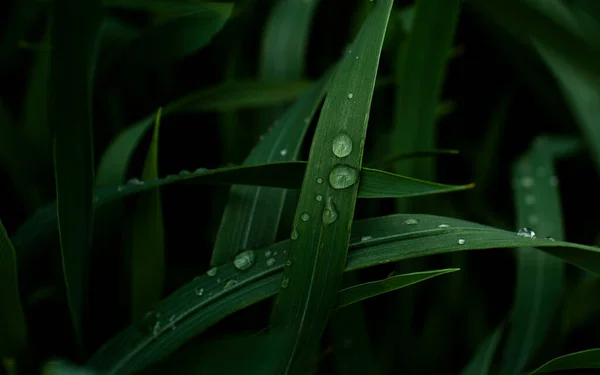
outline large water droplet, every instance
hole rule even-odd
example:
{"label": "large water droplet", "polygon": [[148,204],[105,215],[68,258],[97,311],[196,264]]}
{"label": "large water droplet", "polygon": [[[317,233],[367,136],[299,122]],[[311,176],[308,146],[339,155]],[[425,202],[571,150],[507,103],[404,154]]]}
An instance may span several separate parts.
{"label": "large water droplet", "polygon": [[282,280],[281,285],[282,288],[287,288],[289,284],[289,279],[288,277],[284,277]]}
{"label": "large water droplet", "polygon": [[238,284],[238,282],[239,281],[231,279],[233,280],[228,280],[224,286],[224,289],[227,289],[232,287]]}
{"label": "large water droplet", "polygon": [[276,263],[276,259],[274,258],[269,258],[266,263],[267,263],[268,266],[272,266]]}
{"label": "large water droplet", "polygon": [[343,189],[351,186],[357,183],[358,179],[358,174],[357,170],[349,166],[345,165],[336,165],[332,170],[329,177],[329,181],[331,186],[335,189]]}
{"label": "large water droplet", "polygon": [[332,150],[335,156],[342,158],[348,156],[352,151],[353,147],[352,140],[348,134],[343,133],[337,136],[334,140],[332,144]]}
{"label": "large water droplet", "polygon": [[322,214],[322,220],[325,225],[328,225],[336,221],[338,217],[338,213],[333,202],[333,197],[328,197],[326,203],[325,207]]}
{"label": "large water droplet", "polygon": [[405,219],[404,224],[409,225],[414,225],[419,224],[419,220],[418,219],[410,218],[406,220]]}
{"label": "large water droplet", "polygon": [[204,290],[205,289],[199,287],[195,288],[195,294],[199,296],[202,296],[204,292]]}
{"label": "large water droplet", "polygon": [[211,277],[215,276],[217,273],[217,269],[218,268],[214,267],[212,268],[207,271],[207,275]]}
{"label": "large water droplet", "polygon": [[465,239],[461,237],[462,238],[459,238],[457,242],[458,242],[459,245],[463,245],[467,242],[466,241]]}
{"label": "large water droplet", "polygon": [[535,232],[532,230],[528,228],[524,227],[524,228],[519,229],[517,233],[518,236],[530,238],[536,238]]}
{"label": "large water droplet", "polygon": [[306,213],[302,213],[301,218],[302,221],[306,222],[310,219],[310,215],[309,214],[305,212]]}
{"label": "large water droplet", "polygon": [[283,149],[280,151],[280,155],[282,156],[286,156],[288,152],[288,151],[287,149]]}
{"label": "large water droplet", "polygon": [[348,96],[349,99],[352,99],[353,98],[353,94],[351,93],[349,93]]}
{"label": "large water droplet", "polygon": [[293,229],[290,236],[291,240],[295,240],[298,239],[299,235],[297,230],[295,229]]}
{"label": "large water droplet", "polygon": [[250,250],[241,253],[236,256],[234,260],[234,265],[237,269],[242,270],[246,270],[252,267],[254,263],[255,259],[255,255],[254,251]]}

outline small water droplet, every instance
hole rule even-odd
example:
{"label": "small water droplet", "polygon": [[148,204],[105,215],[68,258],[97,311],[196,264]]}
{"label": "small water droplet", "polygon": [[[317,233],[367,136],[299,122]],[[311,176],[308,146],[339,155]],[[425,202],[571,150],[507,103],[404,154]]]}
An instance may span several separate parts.
{"label": "small water droplet", "polygon": [[137,178],[133,178],[129,180],[128,181],[127,183],[131,185],[142,185],[145,183]]}
{"label": "small water droplet", "polygon": [[306,222],[310,219],[310,215],[307,213],[303,213],[301,216],[301,220],[305,222]]}
{"label": "small water droplet", "polygon": [[556,240],[552,237],[547,237],[545,239],[550,241],[554,241]]}
{"label": "small water droplet", "polygon": [[528,222],[533,225],[537,224],[539,223],[539,219],[537,215],[533,214],[530,214],[528,217]]}
{"label": "small water droplet", "polygon": [[212,268],[207,271],[207,275],[211,277],[215,276],[217,273],[217,269],[218,268],[214,267]]}
{"label": "small water droplet", "polygon": [[272,251],[270,250],[266,250],[265,253],[265,257],[271,257],[272,253]]}
{"label": "small water droplet", "polygon": [[290,236],[291,240],[295,240],[298,239],[299,235],[297,230],[295,229],[293,229]]}
{"label": "small water droplet", "polygon": [[205,168],[198,168],[193,172],[197,174],[206,172],[208,170]]}
{"label": "small water droplet", "polygon": [[406,220],[405,219],[404,224],[409,225],[414,225],[419,224],[419,220],[418,219],[410,218]]}
{"label": "small water droplet", "polygon": [[228,280],[224,286],[224,289],[227,289],[232,287],[238,284],[238,282],[239,281],[231,279],[233,280]]}
{"label": "small water droplet", "polygon": [[372,240],[374,238],[370,235],[365,235],[367,236],[362,236],[361,238],[361,242]]}
{"label": "small water droplet", "polygon": [[267,263],[268,266],[272,266],[276,263],[276,259],[274,258],[269,258],[266,263]]}
{"label": "small water droplet", "polygon": [[278,254],[278,252],[276,251],[272,254],[275,256],[279,255]]}
{"label": "small water droplet", "polygon": [[180,176],[186,176],[191,174],[191,172],[187,170],[181,170],[179,173]]}
{"label": "small water droplet", "polygon": [[321,184],[323,183],[323,179],[320,177],[319,176],[316,180],[317,183]]}
{"label": "small water droplet", "polygon": [[118,186],[117,189],[118,192],[121,192],[125,190],[127,188],[124,186]]}
{"label": "small water droplet", "polygon": [[342,133],[336,137],[333,141],[332,146],[332,150],[335,156],[342,158],[348,156],[352,151],[353,147],[352,140],[348,134]]}
{"label": "small water droplet", "polygon": [[459,238],[457,242],[458,242],[459,245],[463,245],[467,242],[466,241],[465,239],[461,237],[462,238]]}
{"label": "small water droplet", "polygon": [[348,96],[349,99],[352,99],[353,98],[353,94],[351,93],[349,93]]}
{"label": "small water droplet", "polygon": [[286,156],[288,152],[288,150],[286,149],[282,149],[280,152],[281,156]]}
{"label": "small water droplet", "polygon": [[290,266],[292,265],[292,261],[291,260],[287,260],[285,264],[285,265],[289,267]]}
{"label": "small water droplet", "polygon": [[310,118],[308,117],[307,116],[304,120],[304,123],[307,124],[310,122]]}
{"label": "small water droplet", "polygon": [[202,296],[204,292],[204,290],[205,289],[199,287],[195,288],[195,294],[199,296]]}
{"label": "small water droplet", "polygon": [[153,328],[152,332],[155,337],[159,335],[161,329],[161,325],[160,321],[157,320],[154,325]]}
{"label": "small water droplet", "polygon": [[358,60],[359,58],[359,56],[357,56],[354,58]]}
{"label": "small water droplet", "polygon": [[441,228],[450,228],[450,225],[446,224],[440,224],[436,227]]}
{"label": "small water droplet", "polygon": [[171,326],[171,329],[174,330],[176,329],[175,323],[176,317],[175,315],[171,315],[170,319],[169,317],[169,322]]}
{"label": "small water droplet", "polygon": [[550,185],[554,187],[558,186],[559,182],[559,181],[558,177],[553,175],[553,176],[550,177],[549,180]]}
{"label": "small water droplet", "polygon": [[282,280],[281,285],[282,288],[287,288],[289,284],[289,279],[288,277],[284,277]]}
{"label": "small water droplet", "polygon": [[325,207],[322,214],[322,220],[325,225],[328,225],[336,221],[338,217],[338,213],[333,202],[333,197],[328,197],[326,203]]}
{"label": "small water droplet", "polygon": [[246,270],[252,267],[254,263],[255,259],[255,255],[254,251],[250,250],[241,253],[236,256],[234,260],[234,266],[239,270]]}
{"label": "small water droplet", "polygon": [[532,230],[528,228],[524,227],[524,228],[519,229],[517,233],[518,236],[530,238],[536,238],[535,232]]}
{"label": "small water droplet", "polygon": [[527,194],[525,197],[525,202],[527,205],[531,205],[535,204],[536,200],[535,196],[531,194]]}
{"label": "small water droplet", "polygon": [[343,189],[352,186],[357,183],[358,179],[358,174],[357,170],[349,166],[345,165],[336,165],[330,173],[329,180],[331,186],[335,189]]}
{"label": "small water droplet", "polygon": [[528,176],[522,177],[521,182],[521,183],[523,187],[528,188],[532,187],[534,185],[534,181],[532,177]]}
{"label": "small water droplet", "polygon": [[319,194],[317,196],[316,194],[316,199],[319,203],[320,202],[323,200],[323,196]]}

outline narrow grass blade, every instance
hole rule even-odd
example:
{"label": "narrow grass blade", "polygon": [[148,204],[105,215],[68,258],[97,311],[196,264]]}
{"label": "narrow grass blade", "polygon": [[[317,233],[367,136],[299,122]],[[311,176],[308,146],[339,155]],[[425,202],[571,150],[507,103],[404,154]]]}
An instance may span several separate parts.
{"label": "narrow grass blade", "polygon": [[542,373],[546,373],[556,371],[560,371],[578,369],[585,369],[600,368],[600,349],[590,349],[573,353],[572,353],[558,357],[544,364],[533,371],[528,373],[530,375]]}
{"label": "narrow grass blade", "polygon": [[492,332],[480,345],[475,355],[461,373],[461,375],[489,375],[493,358],[501,338],[503,330],[503,326],[500,326]]}
{"label": "narrow grass blade", "polygon": [[25,317],[19,294],[18,283],[18,272],[15,251],[4,227],[0,220],[0,306],[3,306],[0,310],[0,357],[17,356],[21,355],[26,348],[27,342],[27,330]]}
{"label": "narrow grass blade", "polygon": [[[285,240],[269,247],[239,255],[246,259],[251,259],[250,267],[240,271],[232,262],[212,269],[180,288],[159,304],[154,311],[146,315],[144,319],[127,328],[104,345],[90,360],[88,364],[109,374],[122,374],[134,372],[167,355],[226,316],[278,293],[284,276],[283,269],[287,267],[291,240]],[[589,265],[600,275],[600,250],[593,247],[558,241],[520,237],[514,233],[462,220],[429,215],[405,215],[401,214],[354,222],[350,243],[350,250],[345,272],[411,258],[444,253],[469,250],[524,247],[533,241],[539,249],[562,257],[579,266]]]}
{"label": "narrow grass blade", "polygon": [[[131,314],[134,321],[146,312],[152,309],[162,296],[164,283],[165,265],[164,234],[160,193],[159,187],[145,193],[141,194],[138,200],[132,224],[131,269],[132,280],[131,291],[132,299]],[[161,109],[159,108],[156,118],[152,140],[146,158],[142,176],[143,180],[158,179],[158,155]]]}
{"label": "narrow grass blade", "polygon": [[[507,375],[521,372],[532,358],[547,332],[563,292],[564,263],[559,259],[531,248],[517,250],[517,277],[513,310],[511,314],[510,328],[504,350],[499,374]],[[538,137],[528,152],[516,162],[513,168],[513,188],[515,199],[518,226],[534,228],[538,235],[562,240],[564,235],[558,183],[553,164],[554,159],[578,146],[576,141]]]}
{"label": "narrow grass blade", "polygon": [[102,14],[102,4],[100,0],[86,1],[57,0],[53,2],[54,21],[53,25],[50,94],[49,119],[54,132],[54,158],[57,200],[58,224],[60,236],[64,274],[69,305],[75,330],[81,341],[81,318],[87,279],[87,263],[91,247],[92,227],[94,167],[93,157],[92,112],[92,93],[95,59]]}
{"label": "narrow grass blade", "polygon": [[[394,130],[390,138],[392,152],[410,152],[435,148],[435,132],[436,110],[445,73],[445,69],[453,40],[460,8],[461,0],[417,0],[414,10],[414,18],[406,47],[400,49],[396,68],[400,84],[396,92],[394,120]],[[423,159],[411,161],[398,166],[396,171],[405,175],[428,179],[435,176],[434,164],[432,160]]]}
{"label": "narrow grass blade", "polygon": [[41,373],[43,375],[101,375],[103,374],[84,367],[61,361],[52,361],[54,362],[49,362],[43,365]]}
{"label": "narrow grass blade", "polygon": [[[233,186],[230,191],[230,198],[223,214],[211,261],[212,266],[221,265],[230,261],[240,249],[257,248],[274,242],[278,229],[278,225],[287,191],[282,189],[245,186]],[[293,105],[251,152],[244,162],[244,165],[291,160],[297,159],[305,135],[312,118],[323,98],[330,82],[332,71],[330,71],[308,91]]]}
{"label": "narrow grass blade", "polygon": [[[220,184],[227,185],[234,184],[297,189],[301,186],[303,177],[306,171],[307,162],[280,162],[247,166],[241,166],[222,168],[211,170],[200,168],[194,172],[182,171],[177,175],[170,175],[160,179],[150,180],[139,183],[135,181],[122,185],[105,186],[96,189],[94,201],[97,210],[110,203],[160,186],[179,183],[198,184]],[[471,187],[471,185],[458,186],[444,185],[411,179],[402,176],[390,174],[386,172],[363,168],[360,174],[358,198],[407,197],[456,191]],[[20,257],[28,255],[57,231],[56,201],[40,209],[23,224],[12,239]],[[393,192],[387,184],[395,185],[396,193]],[[99,216],[103,211],[97,211]]]}
{"label": "narrow grass blade", "polygon": [[349,236],[358,192],[358,179],[361,166],[370,108],[383,41],[393,1],[383,0],[376,3],[364,23],[349,52],[341,61],[324,104],[313,140],[292,230],[289,263],[281,284],[282,289],[275,305],[271,321],[275,332],[283,332],[286,340],[278,372],[283,374],[302,373],[318,345],[333,307],[333,299],[339,288],[347,252]]}
{"label": "narrow grass blade", "polygon": [[408,274],[393,276],[386,279],[365,283],[350,287],[339,291],[336,308],[341,308],[366,299],[424,281],[431,278],[460,270],[459,268],[452,268],[440,270],[417,272]]}

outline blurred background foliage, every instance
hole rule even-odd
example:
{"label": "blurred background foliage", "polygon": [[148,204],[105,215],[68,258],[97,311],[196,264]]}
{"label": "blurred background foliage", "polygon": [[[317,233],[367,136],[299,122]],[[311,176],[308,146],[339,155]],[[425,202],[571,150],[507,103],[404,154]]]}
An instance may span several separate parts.
{"label": "blurred background foliage", "polygon": [[[513,189],[516,163],[543,137],[573,140],[579,146],[567,153],[549,152],[540,163],[553,170],[561,196],[546,196],[548,205],[562,205],[562,213],[544,211],[545,199],[539,201],[545,220],[561,219],[564,240],[585,244],[600,244],[600,73],[600,3],[593,0],[463,1],[453,34],[448,37],[452,47],[442,72],[435,126],[429,140],[420,139],[416,123],[401,124],[396,92],[415,72],[403,66],[403,54],[425,49],[423,67],[438,45],[409,45],[410,32],[427,19],[423,11],[415,18],[412,1],[396,0],[386,34],[369,121],[364,164],[449,184],[476,183],[475,190],[411,199],[408,204],[390,199],[357,201],[356,219],[401,212],[427,213],[461,218],[509,230],[534,224],[520,219],[524,214],[515,204],[518,189]],[[122,183],[130,179],[242,163],[254,145],[290,105],[345,53],[369,10],[367,0],[246,0],[198,5],[199,1],[144,1],[106,0],[100,28],[101,36],[94,66],[93,103],[93,151],[97,185]],[[459,266],[462,271],[362,302],[369,343],[338,339],[357,322],[338,320],[326,336],[319,369],[325,372],[360,373],[360,367],[340,366],[335,353],[368,346],[387,372],[454,374],[464,368],[482,342],[509,317],[518,288],[514,251],[483,251],[435,256],[402,263],[400,270],[410,271]],[[2,3],[2,36],[0,54],[0,218],[11,236],[28,217],[56,197],[49,110],[58,91],[50,91],[53,25],[65,17],[52,11],[52,0],[15,0]],[[152,201],[153,197],[129,198],[106,218],[95,217],[93,249],[82,324],[85,329],[83,349],[76,345],[63,286],[58,241],[51,241],[30,257],[18,253],[21,301],[26,312],[32,370],[47,358],[60,357],[79,362],[131,322],[128,261],[124,249],[140,239],[135,229],[142,199]],[[164,296],[206,270],[227,199],[228,187],[179,185],[162,187],[159,203],[164,232],[150,239],[164,244]],[[550,327],[531,362],[536,365],[563,353],[600,346],[599,285],[594,277],[584,277],[573,267],[567,265],[557,310],[546,314]],[[189,346],[236,333],[259,331],[268,325],[270,303],[263,302],[228,317],[191,342]],[[458,149],[456,153],[396,160],[405,153]],[[358,274],[385,276],[399,267],[381,265]],[[149,163],[153,140],[159,145],[157,171]],[[281,240],[288,235],[292,216],[284,216],[279,231]],[[107,153],[122,132],[130,132],[131,140]],[[305,142],[299,159],[306,160],[311,142]],[[154,114],[163,107],[159,127]],[[417,88],[428,84],[425,80],[411,83]],[[4,371],[10,371],[10,361],[5,361]],[[285,211],[294,210],[293,198]],[[435,6],[429,19],[435,20]]]}

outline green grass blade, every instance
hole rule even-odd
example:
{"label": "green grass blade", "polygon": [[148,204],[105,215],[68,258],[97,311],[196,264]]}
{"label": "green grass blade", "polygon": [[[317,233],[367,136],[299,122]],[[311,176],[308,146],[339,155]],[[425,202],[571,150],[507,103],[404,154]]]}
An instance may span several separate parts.
{"label": "green grass blade", "polygon": [[[449,54],[452,45],[460,7],[461,0],[417,0],[414,11],[414,19],[410,22],[412,29],[409,35],[407,45],[400,50],[397,65],[398,78],[400,82],[395,98],[394,129],[390,139],[392,143],[392,152],[410,152],[435,148],[435,132],[436,112]],[[407,162],[397,166],[397,172],[405,175],[428,179],[435,177],[434,161],[426,159]]]}
{"label": "green grass blade", "polygon": [[313,140],[292,230],[289,263],[281,284],[282,289],[275,305],[271,321],[275,332],[283,332],[286,340],[278,373],[303,373],[307,363],[317,347],[328,320],[341,281],[355,205],[358,194],[358,176],[361,166],[369,113],[383,41],[393,1],[383,0],[377,2],[364,23],[349,52],[341,61],[324,104]]}
{"label": "green grass blade", "polygon": [[[230,198],[223,214],[211,261],[212,266],[221,265],[230,261],[240,249],[255,248],[273,243],[277,233],[278,225],[287,191],[282,189],[245,186],[232,186],[229,194]],[[323,98],[330,82],[333,70],[325,74],[323,78],[314,84],[312,88],[292,106],[251,152],[244,162],[244,165],[291,160],[297,159],[305,135],[312,118]]]}
{"label": "green grass blade", "polygon": [[[517,277],[514,302],[509,330],[499,374],[506,375],[521,372],[532,358],[547,333],[563,290],[564,265],[561,260],[530,248],[517,250]],[[534,228],[538,235],[562,240],[564,236],[558,181],[553,164],[554,159],[577,146],[576,142],[570,140],[554,139],[546,137],[538,137],[529,151],[516,162],[513,169],[513,188],[517,210],[517,223],[519,227]]]}
{"label": "green grass blade", "polygon": [[63,269],[69,305],[75,330],[81,340],[81,323],[87,279],[87,262],[91,248],[94,174],[92,120],[92,92],[96,50],[102,14],[102,3],[98,0],[84,2],[65,0],[53,1],[54,20],[53,25],[50,94],[49,119],[54,132],[54,158],[56,185],[58,222],[63,262]]}
{"label": "green grass blade", "polygon": [[[164,229],[163,225],[161,201],[159,187],[142,194],[138,200],[132,224],[131,267],[132,282],[131,286],[132,306],[131,315],[133,320],[139,318],[146,312],[152,309],[162,296],[165,274]],[[161,109],[159,108],[156,118],[152,140],[146,158],[142,176],[143,180],[158,179],[158,155]]]}
{"label": "green grass blade", "polygon": [[[103,370],[110,374],[121,374],[134,372],[170,353],[223,318],[241,309],[278,293],[288,259],[291,240],[285,240],[267,248],[254,251],[250,268],[239,270],[231,263],[212,269],[177,290],[163,301],[142,320],[127,328],[104,345],[89,361],[90,366]],[[567,255],[579,266],[589,264],[600,274],[600,250],[593,247],[564,242],[520,237],[514,233],[462,220],[429,215],[407,215],[401,214],[354,222],[350,243],[350,250],[345,272],[421,256],[469,250],[523,247],[534,241],[541,250],[561,256]],[[465,243],[460,243],[459,238],[465,239]]]}
{"label": "green grass blade", "polygon": [[54,361],[45,363],[42,368],[41,375],[102,375],[102,374],[87,368],[79,366],[69,363],[61,361]]}
{"label": "green grass blade", "polygon": [[338,298],[336,308],[341,308],[372,297],[418,283],[434,277],[453,272],[459,271],[459,268],[446,269],[431,271],[415,272],[415,273],[392,276],[385,279],[361,284],[340,290],[338,293]]}
{"label": "green grass blade", "polygon": [[2,307],[0,310],[0,357],[17,356],[23,353],[26,348],[27,342],[27,329],[25,317],[19,294],[18,281],[18,274],[15,250],[1,221],[0,222],[0,304]]}
{"label": "green grass blade", "polygon": [[[179,183],[198,184],[231,184],[250,185],[291,189],[300,189],[306,169],[307,162],[279,162],[249,166],[238,166],[208,170],[201,168],[193,172],[183,171],[176,175],[170,175],[163,178],[135,183],[98,187],[95,192],[94,203],[100,217],[104,206],[130,196],[162,186]],[[472,185],[461,186],[445,185],[416,180],[380,171],[363,168],[360,174],[358,197],[363,198],[398,197],[406,197],[464,190]],[[32,257],[32,251],[57,232],[56,215],[56,201],[40,209],[23,224],[12,239],[19,256]],[[387,184],[395,184],[396,193],[392,192]]]}
{"label": "green grass blade", "polygon": [[559,371],[577,369],[585,369],[600,368],[600,349],[590,349],[573,353],[572,353],[558,357],[544,364],[533,371],[528,373],[530,375],[541,373],[546,373],[555,371]]}
{"label": "green grass blade", "polygon": [[503,326],[500,326],[492,332],[480,345],[475,355],[461,373],[461,375],[489,375],[493,358],[501,338],[503,330]]}

